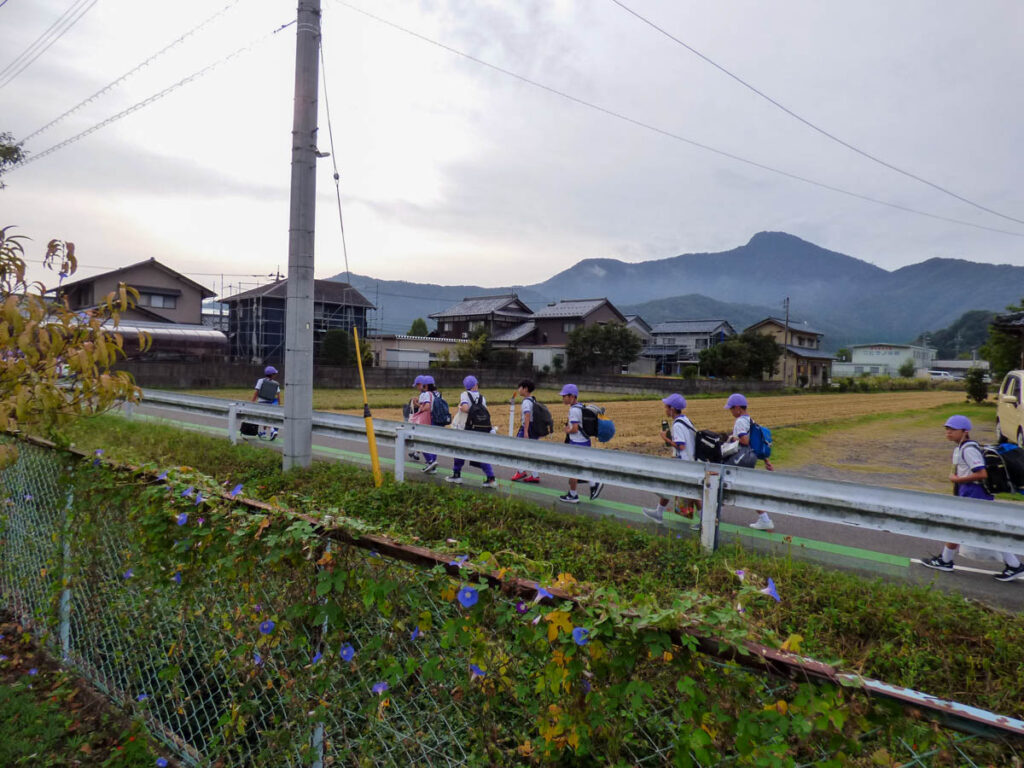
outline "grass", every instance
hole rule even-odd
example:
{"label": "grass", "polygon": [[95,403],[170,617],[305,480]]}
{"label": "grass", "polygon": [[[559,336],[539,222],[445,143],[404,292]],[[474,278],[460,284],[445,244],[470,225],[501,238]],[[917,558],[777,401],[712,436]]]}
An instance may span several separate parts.
{"label": "grass", "polygon": [[225,441],[150,423],[138,424],[108,416],[81,421],[71,432],[80,450],[103,448],[110,459],[134,463],[154,462],[162,467],[187,463],[229,486],[242,481],[246,494],[313,514],[343,513],[399,539],[438,549],[477,554],[488,551],[519,575],[544,581],[563,571],[596,587],[614,587],[627,599],[668,604],[679,591],[695,587],[717,594],[732,594],[737,590],[736,568],[774,578],[784,601],[745,606],[761,636],[801,634],[805,639],[802,651],[823,660],[842,659],[846,669],[1019,717],[1024,715],[1024,665],[1020,661],[1020,639],[1024,634],[1024,618],[951,596],[928,587],[872,581],[783,557],[759,556],[735,545],[708,557],[690,539],[667,539],[615,522],[562,515],[526,502],[426,484],[386,484],[378,490],[366,470],[322,461],[307,469],[281,473],[279,455],[253,446],[230,446]]}

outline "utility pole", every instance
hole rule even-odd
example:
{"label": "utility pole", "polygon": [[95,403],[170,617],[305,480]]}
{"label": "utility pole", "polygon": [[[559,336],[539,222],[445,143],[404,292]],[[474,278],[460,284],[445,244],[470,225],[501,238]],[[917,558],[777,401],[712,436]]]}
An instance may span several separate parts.
{"label": "utility pole", "polygon": [[783,383],[784,387],[788,385],[788,356],[789,352],[788,348],[790,344],[790,300],[787,296],[784,301],[785,315],[785,328],[784,341],[783,364]]}
{"label": "utility pole", "polygon": [[308,467],[312,460],[313,294],[318,101],[321,0],[298,0],[297,33],[292,149],[285,353],[285,414],[283,468]]}

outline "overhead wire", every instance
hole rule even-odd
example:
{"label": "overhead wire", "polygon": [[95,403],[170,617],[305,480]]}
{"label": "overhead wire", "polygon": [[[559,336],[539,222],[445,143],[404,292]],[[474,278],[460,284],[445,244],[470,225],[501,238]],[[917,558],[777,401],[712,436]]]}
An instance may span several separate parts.
{"label": "overhead wire", "polygon": [[333,0],[339,4],[366,17],[475,63],[529,85],[624,122],[734,161],[816,187],[874,204],[933,219],[981,230],[1017,237],[1024,237],[1024,233],[999,228],[933,213],[863,194],[774,167],[686,137],[573,95],[467,53],[351,4],[343,0]]}
{"label": "overhead wire", "polygon": [[249,52],[295,22],[291,21],[237,49],[226,56],[210,64],[143,100],[107,118],[85,130],[43,151],[27,157],[16,165],[11,167],[9,172],[18,170],[55,152],[155,102],[186,84],[190,83],[240,55]]}
{"label": "overhead wire", "polygon": [[333,168],[333,176],[336,193],[338,217],[342,243],[346,278],[346,282],[351,286],[351,280],[342,210],[340,187],[340,177],[337,164],[337,156],[334,143],[325,60],[324,54],[322,30],[319,30],[319,53],[321,65],[321,80],[323,84],[324,97],[330,147],[330,152]]}
{"label": "overhead wire", "polygon": [[41,134],[122,83],[164,54],[181,44],[220,17],[237,4],[241,0],[230,0],[225,6],[199,23],[129,70],[113,81],[49,122],[21,139],[22,144]]}
{"label": "overhead wire", "polygon": [[620,0],[609,0],[640,21],[679,45],[788,115],[819,134],[861,156],[886,168],[985,212],[1019,224],[1024,224],[1024,220],[998,211],[898,166],[858,147],[797,113],[684,41],[630,7]]}
{"label": "overhead wire", "polygon": [[71,7],[35,41],[12,62],[0,71],[0,89],[4,88],[24,71],[65,34],[96,4],[97,0],[75,0]]}

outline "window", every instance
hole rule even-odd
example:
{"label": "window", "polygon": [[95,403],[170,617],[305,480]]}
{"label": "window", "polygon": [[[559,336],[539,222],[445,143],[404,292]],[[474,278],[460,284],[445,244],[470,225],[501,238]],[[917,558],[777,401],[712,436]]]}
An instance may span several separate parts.
{"label": "window", "polygon": [[148,293],[140,293],[138,305],[154,308],[175,309],[177,296],[171,296],[162,294]]}
{"label": "window", "polygon": [[662,342],[663,344],[668,345],[674,345],[675,343],[675,337],[663,337]]}
{"label": "window", "polygon": [[709,339],[699,338],[695,340],[695,345],[696,349],[705,349],[709,347]]}
{"label": "window", "polygon": [[471,334],[476,332],[484,327],[484,321],[469,321],[468,329]]}
{"label": "window", "polygon": [[449,321],[445,321],[442,326],[442,330],[446,332],[448,332],[452,330],[452,323]]}
{"label": "window", "polygon": [[569,333],[576,329],[580,324],[575,321],[564,321],[562,325],[562,329],[564,333]]}

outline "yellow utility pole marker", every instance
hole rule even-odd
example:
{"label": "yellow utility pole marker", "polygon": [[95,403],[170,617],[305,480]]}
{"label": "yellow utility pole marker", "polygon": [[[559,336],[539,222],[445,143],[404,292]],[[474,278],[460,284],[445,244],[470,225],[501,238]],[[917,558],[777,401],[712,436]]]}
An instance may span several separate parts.
{"label": "yellow utility pole marker", "polygon": [[357,328],[353,326],[353,331],[355,342],[355,351],[363,398],[363,414],[367,432],[367,437],[371,460],[375,486],[379,488],[382,484],[382,476],[374,430],[372,416],[368,403],[368,399],[363,371],[361,350]]}

